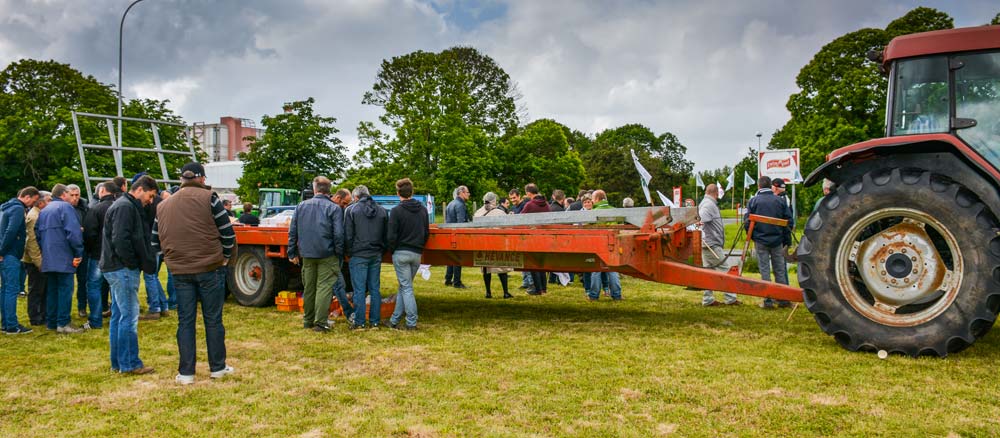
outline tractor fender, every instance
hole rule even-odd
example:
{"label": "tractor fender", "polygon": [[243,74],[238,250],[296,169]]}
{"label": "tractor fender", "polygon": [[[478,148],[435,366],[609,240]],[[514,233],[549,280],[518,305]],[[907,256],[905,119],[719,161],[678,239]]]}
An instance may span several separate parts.
{"label": "tractor fender", "polygon": [[955,136],[947,134],[923,134],[875,139],[838,149],[829,154],[826,162],[814,170],[804,181],[804,186],[810,186],[819,182],[826,178],[838,183],[863,174],[873,167],[907,167],[928,169],[948,176],[972,190],[996,213],[1000,207],[1000,171],[965,143]]}

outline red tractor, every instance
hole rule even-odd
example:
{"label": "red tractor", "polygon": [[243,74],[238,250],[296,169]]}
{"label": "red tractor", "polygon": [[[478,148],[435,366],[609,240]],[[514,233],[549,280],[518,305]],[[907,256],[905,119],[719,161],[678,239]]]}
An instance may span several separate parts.
{"label": "red tractor", "polygon": [[991,329],[1000,309],[1000,101],[1000,25],[911,34],[893,39],[878,58],[889,79],[886,138],[875,139],[838,149],[804,181],[808,186],[826,178],[836,183],[836,189],[824,198],[805,224],[805,234],[798,249],[799,277],[805,303],[823,330],[849,351],[885,351],[910,355],[944,356],[967,348]]}

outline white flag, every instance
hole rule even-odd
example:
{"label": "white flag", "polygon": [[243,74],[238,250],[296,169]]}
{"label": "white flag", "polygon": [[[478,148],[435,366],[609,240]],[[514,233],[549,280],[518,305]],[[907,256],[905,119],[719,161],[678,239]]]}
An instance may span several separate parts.
{"label": "white flag", "polygon": [[705,185],[702,180],[699,173],[698,175],[696,172],[696,187],[701,188],[705,188]]}
{"label": "white flag", "polygon": [[634,150],[630,150],[634,163],[639,174],[641,179],[641,185],[644,193],[647,200],[647,203],[652,204],[652,200],[649,189],[649,184],[651,180],[651,176],[647,170],[640,163],[638,158],[634,152]]}
{"label": "white flag", "polygon": [[744,188],[748,188],[752,186],[755,182],[745,170],[744,175]]}
{"label": "white flag", "polygon": [[656,192],[660,198],[664,206],[669,207],[675,207],[675,206],[671,200],[661,192],[660,191],[656,191]]}
{"label": "white flag", "polygon": [[721,184],[717,182],[718,192],[719,190],[719,195],[718,199],[722,199],[724,197],[725,191],[721,185]]}
{"label": "white flag", "polygon": [[418,272],[424,280],[429,280],[431,275],[431,273],[430,269],[431,265],[429,265],[421,264],[418,269]]}
{"label": "white flag", "polygon": [[734,170],[728,175],[727,179],[727,183],[726,190],[732,190],[734,186],[734,174],[735,170]]}

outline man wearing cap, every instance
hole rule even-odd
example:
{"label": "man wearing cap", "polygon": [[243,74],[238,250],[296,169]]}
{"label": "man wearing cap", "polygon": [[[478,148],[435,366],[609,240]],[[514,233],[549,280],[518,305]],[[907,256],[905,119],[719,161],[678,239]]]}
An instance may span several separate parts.
{"label": "man wearing cap", "polygon": [[[771,271],[774,271],[775,281],[782,284],[788,284],[783,245],[787,228],[764,223],[757,223],[751,237],[755,244],[755,249],[759,264],[760,275],[764,281],[771,281]],[[791,212],[786,202],[774,194],[771,178],[762,175],[758,181],[759,192],[748,202],[747,211],[744,215],[744,229],[748,231],[749,223],[750,214],[788,220],[791,221]],[[771,298],[766,298],[760,307],[766,309],[773,309],[775,304]],[[778,306],[788,306],[788,301],[779,301]]]}
{"label": "man wearing cap", "polygon": [[222,312],[225,295],[225,268],[234,254],[235,234],[219,197],[205,183],[205,170],[201,164],[192,162],[181,167],[181,188],[158,206],[152,234],[152,245],[168,266],[173,277],[176,294],[178,323],[177,336],[179,359],[177,382],[185,385],[195,383],[196,343],[195,323],[198,301],[201,305],[205,329],[210,376],[215,380],[235,371],[226,362],[225,331],[222,319]]}

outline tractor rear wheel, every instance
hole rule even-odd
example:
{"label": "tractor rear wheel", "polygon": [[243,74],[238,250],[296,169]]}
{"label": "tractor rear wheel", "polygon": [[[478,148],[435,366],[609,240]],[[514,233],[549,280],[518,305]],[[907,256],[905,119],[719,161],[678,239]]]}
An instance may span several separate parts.
{"label": "tractor rear wheel", "polygon": [[274,303],[273,299],[276,292],[285,286],[287,279],[284,269],[273,260],[266,256],[263,248],[259,246],[242,246],[235,259],[230,263],[228,284],[233,295],[239,304],[244,306],[263,307]]}
{"label": "tractor rear wheel", "polygon": [[800,285],[803,289],[805,303],[822,329],[849,351],[884,351],[897,354],[943,356],[965,349],[991,329],[1000,308],[1000,238],[997,219],[976,194],[947,176],[918,168],[880,168],[844,182],[823,200],[807,221],[803,238],[798,249]]}

